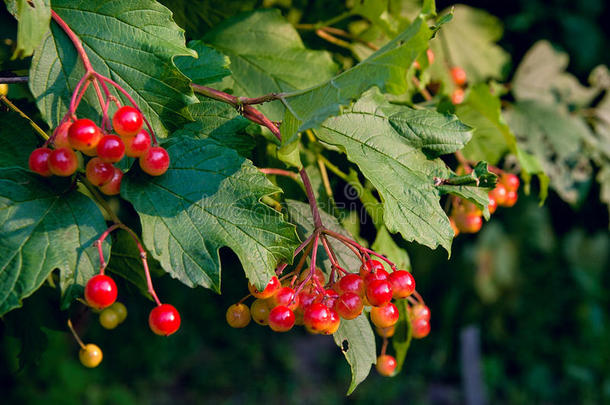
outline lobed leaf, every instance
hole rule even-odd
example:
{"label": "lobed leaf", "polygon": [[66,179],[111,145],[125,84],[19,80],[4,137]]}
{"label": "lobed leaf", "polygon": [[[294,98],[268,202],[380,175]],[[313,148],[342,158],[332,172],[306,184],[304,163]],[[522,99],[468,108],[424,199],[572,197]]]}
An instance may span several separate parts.
{"label": "lobed leaf", "polygon": [[170,168],[164,175],[154,178],[132,169],[124,178],[121,193],[124,198],[131,202],[141,218],[143,239],[152,256],[160,262],[163,269],[188,286],[200,285],[219,292],[221,266],[218,251],[223,245],[231,248],[240,259],[249,280],[261,289],[273,275],[276,265],[281,261],[291,262],[293,253],[299,243],[294,226],[284,221],[281,214],[258,202],[263,196],[281,191],[265,178],[251,162],[240,156],[233,150],[210,139],[196,139],[180,137],[172,139],[165,145],[171,160]]}

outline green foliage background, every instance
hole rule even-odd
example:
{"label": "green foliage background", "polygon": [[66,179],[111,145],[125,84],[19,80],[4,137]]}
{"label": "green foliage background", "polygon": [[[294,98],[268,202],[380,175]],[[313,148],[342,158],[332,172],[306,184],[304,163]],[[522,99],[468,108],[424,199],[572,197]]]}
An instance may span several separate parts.
{"label": "green foliage background", "polygon": [[[108,404],[291,403],[377,403],[452,404],[463,403],[459,350],[461,329],[471,324],[481,328],[483,373],[489,404],[574,403],[592,404],[610,402],[610,256],[607,209],[598,201],[599,187],[594,181],[579,207],[568,206],[553,191],[542,208],[534,198],[521,196],[516,208],[500,210],[478,236],[460,236],[454,243],[449,263],[445,252],[405,243],[420,289],[432,311],[432,335],[411,345],[402,373],[393,379],[383,379],[373,373],[347,400],[344,395],[350,371],[331,338],[309,335],[300,330],[280,335],[252,324],[244,330],[229,329],[224,320],[224,309],[243,295],[246,287],[239,259],[226,248],[221,249],[223,296],[218,296],[206,289],[189,289],[167,276],[157,279],[158,293],[181,309],[184,327],[171,340],[153,337],[145,324],[149,305],[132,284],[119,284],[120,298],[130,310],[127,321],[114,331],[104,331],[90,312],[77,311],[73,314],[87,340],[100,343],[105,357],[101,368],[84,370],[76,357],[77,347],[53,312],[43,313],[39,304],[56,296],[45,288],[24,302],[24,308],[9,313],[0,324],[0,390],[6,403]],[[610,64],[608,25],[601,24],[610,17],[610,7],[601,0],[560,1],[524,0],[512,2],[473,1],[467,3],[496,15],[505,23],[505,34],[500,43],[516,64],[537,39],[547,39],[571,55],[569,70],[584,80],[593,67],[601,63]],[[166,0],[165,4],[174,11],[177,23],[186,28],[187,39],[198,38],[228,16],[261,4],[255,1],[197,1],[202,14],[186,16],[182,2]],[[279,7],[289,18],[302,15],[305,22],[323,21],[344,11],[344,1],[285,1],[266,1],[261,5]],[[12,336],[25,316],[43,325],[46,336],[30,329],[23,346]],[[15,35],[13,19],[2,9],[0,29],[5,37]],[[328,47],[318,37],[305,33],[306,46],[315,49]],[[342,195],[347,185],[334,179],[335,198],[354,203]],[[375,228],[365,219],[360,232],[372,242]],[[287,198],[303,199],[299,190],[286,183]],[[39,359],[21,370],[20,360]],[[338,59],[347,52],[333,48]],[[19,60],[3,68],[19,68]],[[438,10],[450,5],[437,2]],[[39,343],[48,338],[48,347]]]}

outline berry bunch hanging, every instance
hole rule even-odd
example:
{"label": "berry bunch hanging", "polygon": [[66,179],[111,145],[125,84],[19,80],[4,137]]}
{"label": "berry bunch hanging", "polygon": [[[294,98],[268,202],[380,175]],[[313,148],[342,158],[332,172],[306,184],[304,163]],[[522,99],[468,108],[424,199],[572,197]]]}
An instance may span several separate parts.
{"label": "berry bunch hanging", "polygon": [[[378,372],[385,376],[393,375],[397,361],[386,353],[388,339],[392,337],[400,316],[399,309],[392,300],[407,300],[409,313],[405,315],[411,324],[413,336],[418,339],[424,338],[430,331],[430,312],[415,288],[415,280],[410,272],[397,269],[396,265],[383,256],[338,233],[319,227],[297,250],[296,255],[303,250],[303,255],[294,270],[282,275],[287,266],[281,265],[277,271],[278,276],[273,276],[262,291],[249,283],[250,294],[227,309],[226,320],[231,327],[238,328],[246,327],[252,319],[260,325],[268,325],[274,332],[287,332],[297,325],[302,325],[309,333],[329,335],[336,333],[343,320],[352,320],[367,312],[371,322],[384,342],[377,364]],[[359,269],[350,273],[338,263],[336,254],[328,242],[328,238],[334,238],[347,246],[362,263]],[[332,269],[328,277],[316,265],[317,251],[320,241],[331,261]],[[255,298],[249,307],[243,303],[251,296]],[[384,264],[371,255],[386,262],[392,271],[386,271]],[[311,266],[304,268],[305,261],[309,259]]]}

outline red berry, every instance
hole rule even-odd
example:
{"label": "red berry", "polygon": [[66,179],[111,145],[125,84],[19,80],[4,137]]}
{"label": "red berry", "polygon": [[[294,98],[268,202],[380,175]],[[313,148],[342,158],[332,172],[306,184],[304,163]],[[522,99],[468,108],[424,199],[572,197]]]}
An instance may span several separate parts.
{"label": "red berry", "polygon": [[377,359],[376,368],[380,375],[388,377],[393,375],[397,365],[396,361],[394,357],[386,354],[387,355],[380,355]]}
{"label": "red berry", "polygon": [[412,319],[422,318],[423,319],[430,320],[431,314],[430,309],[424,304],[416,304],[410,309]]}
{"label": "red berry", "polygon": [[506,196],[506,200],[504,204],[505,207],[511,207],[515,205],[518,199],[518,193],[515,191],[508,191]]}
{"label": "red berry", "polygon": [[106,162],[115,163],[120,161],[123,157],[125,153],[125,146],[122,140],[119,136],[115,135],[107,135],[102,137],[97,146],[97,155],[102,161]]}
{"label": "red berry", "polygon": [[504,206],[506,199],[507,191],[504,185],[500,183],[499,182],[496,186],[489,194],[492,198],[496,200],[498,206]]}
{"label": "red berry", "polygon": [[386,280],[374,280],[366,286],[366,297],[369,303],[373,306],[381,306],[391,301],[393,293],[390,283]]}
{"label": "red berry", "polygon": [[285,306],[281,305],[277,306],[270,311],[269,316],[268,322],[271,329],[277,332],[285,332],[291,329],[295,322],[295,315],[292,310]]}
{"label": "red berry", "polygon": [[102,133],[95,123],[88,119],[78,119],[69,127],[68,134],[68,139],[72,148],[81,151],[90,151],[96,147],[102,137]]}
{"label": "red berry", "polygon": [[364,284],[364,280],[357,274],[349,273],[351,274],[347,274],[340,279],[338,283],[338,288],[342,293],[350,292],[354,293],[362,297],[364,294],[365,289]]}
{"label": "red berry", "polygon": [[481,216],[477,214],[467,213],[460,213],[455,217],[457,225],[461,232],[466,233],[477,233],[481,229],[483,221]]}
{"label": "red berry", "polygon": [[99,187],[101,192],[106,195],[117,195],[120,193],[120,189],[123,175],[123,171],[118,168],[114,167],[114,171],[111,180]]}
{"label": "red berry", "polygon": [[269,298],[275,294],[279,290],[281,286],[279,279],[275,276],[273,276],[263,291],[261,292],[252,284],[248,282],[248,287],[251,294],[255,297],[260,299],[264,299]]}
{"label": "red berry", "polygon": [[489,202],[488,207],[490,214],[492,214],[496,211],[498,206],[497,202],[491,195],[491,193],[490,192],[489,198]]}
{"label": "red berry", "polygon": [[305,309],[315,302],[318,298],[318,294],[310,289],[306,288],[305,288],[299,292],[298,296],[299,308],[303,309],[304,310]]}
{"label": "red berry", "polygon": [[403,270],[393,271],[389,276],[389,280],[393,291],[393,298],[397,299],[401,299],[406,298],[414,292],[415,288],[415,280],[411,273],[407,271]]}
{"label": "red berry", "polygon": [[374,272],[378,270],[384,270],[384,268],[383,264],[379,261],[373,259],[369,259],[371,260],[368,260],[361,266],[360,271],[360,276],[364,278],[365,275],[371,272]]}
{"label": "red berry", "polygon": [[431,64],[433,63],[435,59],[435,55],[433,51],[429,48],[426,52],[429,64]]}
{"label": "red berry", "polygon": [[65,177],[70,176],[75,173],[78,167],[78,161],[77,157],[75,153],[72,149],[66,148],[60,148],[52,151],[49,157],[48,166],[51,172],[56,175]]}
{"label": "red berry", "polygon": [[501,177],[500,181],[505,187],[507,191],[517,191],[519,187],[520,183],[520,182],[519,178],[515,175],[510,173],[504,173]]}
{"label": "red berry", "polygon": [[427,336],[430,332],[431,327],[428,319],[422,318],[415,318],[412,322],[412,334],[413,338],[417,339],[421,339]]}
{"label": "red berry", "polygon": [[454,82],[457,86],[463,86],[467,81],[467,75],[464,69],[461,68],[456,66],[451,69],[451,75]]}
{"label": "red berry", "polygon": [[135,136],[140,130],[143,123],[143,118],[141,113],[135,108],[131,106],[123,106],[118,109],[114,115],[112,121],[115,132],[122,136]]}
{"label": "red berry", "polygon": [[365,286],[369,284],[371,282],[375,280],[386,280],[389,278],[389,274],[386,270],[382,269],[377,269],[377,270],[369,272],[363,277],[365,285]]}
{"label": "red berry", "polygon": [[340,325],[341,320],[340,317],[337,312],[333,309],[329,309],[330,316],[330,320],[328,325],[327,328],[322,331],[323,334],[328,335],[334,334],[338,329]]}
{"label": "red berry", "polygon": [[98,157],[90,159],[86,166],[86,177],[92,184],[96,186],[100,186],[105,184],[109,182],[113,178],[115,171],[114,166],[110,163],[102,162]]}
{"label": "red berry", "polygon": [[29,157],[29,169],[33,172],[45,177],[48,177],[52,175],[52,173],[49,167],[49,158],[52,152],[52,150],[43,146],[42,148],[38,148],[32,151]]}
{"label": "red berry", "polygon": [[321,303],[315,303],[315,302],[305,309],[304,314],[304,325],[312,331],[320,333],[326,330],[330,327],[332,322],[330,308]]}
{"label": "red berry", "polygon": [[123,139],[125,147],[125,154],[130,157],[136,158],[142,156],[151,146],[151,140],[150,136],[146,130],[142,129],[135,136],[131,137],[127,137]]}
{"label": "red berry", "polygon": [[160,335],[168,336],[176,332],[180,328],[181,319],[179,314],[175,307],[169,304],[162,304],[152,309],[149,316],[149,325],[151,329],[155,334]]}
{"label": "red berry", "polygon": [[464,90],[460,88],[456,88],[452,93],[451,96],[451,100],[452,104],[457,105],[458,105],[464,102],[465,96]]}
{"label": "red berry", "polygon": [[144,172],[150,175],[155,176],[159,176],[165,173],[169,166],[170,160],[169,156],[167,152],[164,148],[160,147],[151,147],[139,158],[139,162],[140,166]]}
{"label": "red berry", "polygon": [[99,274],[92,277],[87,283],[85,287],[85,298],[89,306],[90,306],[96,309],[102,309],[108,307],[114,303],[117,297],[117,288],[113,279],[106,275]]}
{"label": "red berry", "polygon": [[386,328],[394,325],[397,323],[399,316],[399,312],[397,306],[390,302],[380,307],[373,307],[370,312],[371,320],[376,327],[382,328]]}
{"label": "red berry", "polygon": [[226,318],[227,322],[231,327],[236,328],[242,328],[248,325],[251,319],[250,311],[248,307],[241,303],[231,305],[226,312]]}
{"label": "red berry", "polygon": [[362,298],[358,295],[352,292],[347,291],[343,293],[335,302],[333,308],[338,314],[341,317],[348,320],[357,318],[362,312],[363,308],[363,303]]}
{"label": "red berry", "polygon": [[325,292],[324,296],[321,298],[321,302],[325,305],[331,308],[335,305],[334,304],[339,297],[339,295],[335,290],[331,289],[326,289]]}
{"label": "red berry", "polygon": [[[308,283],[308,284],[312,284],[316,282],[318,283],[316,284],[324,285],[326,281],[325,280],[325,276],[321,269],[317,267],[316,266],[313,276]],[[298,281],[303,282],[309,276],[310,272],[310,270],[306,270],[308,271],[303,271],[300,275]]]}
{"label": "red berry", "polygon": [[69,129],[72,124],[72,121],[66,121],[59,126],[56,130],[54,139],[53,140],[53,146],[56,148],[60,148],[64,147],[71,148],[71,146],[68,137],[68,133]]}
{"label": "red berry", "polygon": [[456,224],[455,218],[451,217],[448,219],[450,220],[450,224],[454,232],[454,237],[456,237],[459,235],[460,231]]}
{"label": "red berry", "polygon": [[299,298],[296,294],[294,289],[290,287],[281,287],[270,299],[275,306],[284,306],[294,311],[298,306],[299,302]]}

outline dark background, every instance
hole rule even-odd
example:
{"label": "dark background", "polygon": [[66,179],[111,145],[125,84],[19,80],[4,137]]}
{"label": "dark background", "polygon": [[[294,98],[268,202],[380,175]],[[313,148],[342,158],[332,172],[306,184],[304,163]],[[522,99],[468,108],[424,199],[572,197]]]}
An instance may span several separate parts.
{"label": "dark background", "polygon": [[[48,346],[41,345],[34,330],[22,356],[41,357],[37,362],[19,371],[20,342],[10,336],[9,326],[20,320],[25,329],[36,320],[53,327],[53,314],[40,313],[45,301],[52,300],[53,293],[43,290],[26,300],[24,308],[10,313],[0,330],[0,402],[12,404],[166,404],[335,403],[458,404],[464,402],[459,337],[465,327],[473,327],[480,332],[482,357],[481,370],[489,404],[594,404],[610,402],[610,347],[608,211],[598,200],[599,190],[595,182],[584,205],[576,209],[565,204],[552,192],[542,208],[534,198],[522,195],[513,209],[500,209],[479,235],[457,237],[450,261],[444,251],[427,249],[413,244],[407,245],[419,289],[433,312],[431,337],[412,343],[403,372],[393,379],[381,378],[374,371],[349,399],[344,396],[350,378],[349,367],[330,337],[311,336],[300,329],[281,335],[252,323],[244,330],[232,330],[224,321],[224,310],[247,292],[240,264],[230,251],[223,250],[223,296],[199,288],[192,290],[166,276],[157,280],[158,292],[181,311],[184,326],[168,340],[151,335],[146,320],[151,304],[128,285],[119,285],[120,298],[130,310],[126,322],[114,331],[105,331],[89,311],[77,311],[74,318],[85,340],[101,345],[105,359],[98,369],[85,370],[77,360],[78,347],[68,334],[47,329]],[[585,82],[589,71],[598,64],[610,64],[608,49],[610,5],[602,0],[561,1],[520,0],[466,2],[498,16],[505,23],[505,35],[500,44],[512,55],[515,66],[533,42],[546,38],[571,55],[569,70]],[[342,11],[341,1],[293,2],[304,14],[306,23],[326,19]],[[334,183],[339,201],[345,184]],[[364,236],[371,242],[375,235],[365,226]],[[440,1],[439,10],[452,3]],[[315,48],[317,39],[306,37]],[[186,34],[196,36],[194,28]]]}

